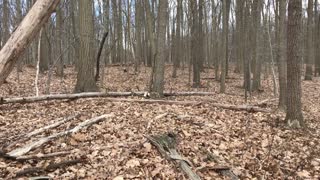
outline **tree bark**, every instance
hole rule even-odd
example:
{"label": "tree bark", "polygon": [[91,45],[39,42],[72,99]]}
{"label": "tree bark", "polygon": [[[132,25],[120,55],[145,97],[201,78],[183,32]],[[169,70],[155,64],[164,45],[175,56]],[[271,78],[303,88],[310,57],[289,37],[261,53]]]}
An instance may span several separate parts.
{"label": "tree bark", "polygon": [[60,0],[40,0],[42,1],[37,1],[21,23],[14,32],[0,52],[0,86],[3,84],[11,72],[19,58],[26,48],[31,42],[36,34],[40,31],[40,29],[43,25],[48,19],[53,11],[54,11]]}
{"label": "tree bark", "polygon": [[286,31],[285,29],[286,19],[286,1],[282,0],[278,0],[279,2],[279,47],[278,51],[279,59],[278,67],[279,75],[279,85],[280,89],[279,104],[279,109],[285,110],[286,106],[286,102],[287,82],[287,71],[286,54],[286,39],[285,35]]}
{"label": "tree bark", "polygon": [[221,74],[220,89],[220,93],[225,93],[225,88],[226,90],[225,84],[227,67],[228,55],[228,41],[229,23],[229,13],[231,0],[224,0],[222,1],[223,11],[223,28],[222,41],[222,45],[221,68]]}
{"label": "tree bark", "polygon": [[303,113],[302,115],[301,92],[301,70],[300,66],[302,41],[301,40],[301,30],[302,8],[302,0],[289,0],[288,11],[288,17],[287,32],[288,36],[287,43],[287,89],[288,87],[287,96],[287,103],[286,118],[288,126],[291,127],[298,128],[304,126]]}
{"label": "tree bark", "polygon": [[168,0],[162,0],[159,2],[158,15],[158,32],[157,47],[157,51],[154,69],[153,77],[153,81],[152,92],[156,92],[161,98],[163,95],[164,85],[164,81],[165,61],[165,52],[166,46],[165,42],[166,36],[166,16],[168,5]]}
{"label": "tree bark", "polygon": [[92,40],[94,36],[93,33],[94,24],[93,19],[93,1],[81,0],[79,1],[80,25],[80,49],[79,70],[77,76],[77,82],[75,88],[75,92],[89,92],[98,91],[98,89],[94,76],[94,65],[93,44],[93,40]]}
{"label": "tree bark", "polygon": [[313,73],[313,69],[312,65],[313,59],[313,43],[313,0],[308,0],[308,7],[307,12],[308,16],[307,25],[307,41],[306,58],[306,67],[305,76],[305,80],[312,80]]}

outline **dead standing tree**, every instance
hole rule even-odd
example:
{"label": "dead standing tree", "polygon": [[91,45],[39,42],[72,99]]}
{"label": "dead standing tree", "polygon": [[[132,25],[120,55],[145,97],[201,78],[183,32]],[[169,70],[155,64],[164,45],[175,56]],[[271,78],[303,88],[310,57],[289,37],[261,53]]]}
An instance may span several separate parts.
{"label": "dead standing tree", "polygon": [[12,34],[0,52],[0,86],[3,84],[13,69],[15,64],[17,63],[18,59],[22,54],[26,48],[32,41],[35,35],[39,32],[41,28],[47,21],[51,15],[55,10],[60,1],[61,0],[41,0],[36,2],[32,8],[28,13],[21,23]]}

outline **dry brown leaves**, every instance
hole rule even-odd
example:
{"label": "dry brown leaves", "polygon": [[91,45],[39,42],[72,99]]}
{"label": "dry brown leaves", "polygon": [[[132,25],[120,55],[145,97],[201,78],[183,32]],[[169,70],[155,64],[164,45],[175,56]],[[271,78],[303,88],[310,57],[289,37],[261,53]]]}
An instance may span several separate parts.
{"label": "dry brown leaves", "polygon": [[[319,96],[320,88],[320,78],[310,82],[303,82],[303,109],[308,128],[303,130],[294,130],[288,129],[283,125],[284,119],[284,113],[278,111],[272,114],[239,112],[212,107],[208,104],[190,107],[148,104],[124,103],[116,103],[108,102],[103,99],[87,99],[71,101],[56,101],[26,104],[0,105],[0,146],[8,144],[23,134],[52,123],[55,119],[80,112],[80,117],[56,128],[48,131],[16,146],[20,146],[36,139],[74,127],[80,122],[92,117],[110,113],[114,113],[115,117],[110,120],[102,122],[70,136],[61,138],[31,152],[30,154],[49,153],[63,151],[72,151],[69,156],[46,160],[31,160],[23,163],[1,159],[0,164],[0,178],[9,179],[14,177],[16,172],[22,169],[30,167],[43,167],[51,163],[87,156],[88,161],[84,164],[80,164],[42,174],[57,178],[68,179],[88,179],[93,178],[121,180],[126,179],[181,179],[185,178],[184,174],[171,162],[164,159],[143,135],[157,134],[172,131],[178,134],[178,151],[191,162],[195,171],[204,179],[226,179],[218,172],[211,169],[218,167],[229,167],[242,179],[292,179],[296,178],[305,179],[318,179],[320,172],[319,118],[320,106]],[[201,81],[205,88],[199,89],[191,89],[188,85],[188,72],[187,67],[184,72],[179,71],[179,78],[175,79],[170,78],[172,70],[170,66],[167,70],[166,79],[166,91],[204,91],[217,92],[216,96],[204,97],[170,97],[179,100],[192,100],[211,99],[216,102],[228,104],[244,104],[244,99],[242,89],[242,78],[235,74],[230,75],[231,79],[227,79],[227,94],[218,94],[220,84],[211,79]],[[127,67],[128,72],[123,71],[124,67],[113,67],[106,70],[107,77],[103,87],[110,91],[131,91],[146,90],[150,69],[142,67],[139,74],[134,75],[132,69]],[[34,69],[26,68],[21,76],[18,84],[15,72],[10,76],[9,83],[1,87],[0,94],[5,97],[34,95]],[[76,75],[69,67],[62,82],[58,77],[54,77],[51,86],[51,93],[72,93]],[[251,105],[268,98],[272,98],[272,83],[271,79],[264,79],[263,84],[264,93],[255,93],[250,100]],[[46,74],[40,76],[40,90],[43,95],[45,90]],[[213,77],[213,70],[206,70],[202,77]],[[268,108],[275,108],[278,102],[268,102]]]}

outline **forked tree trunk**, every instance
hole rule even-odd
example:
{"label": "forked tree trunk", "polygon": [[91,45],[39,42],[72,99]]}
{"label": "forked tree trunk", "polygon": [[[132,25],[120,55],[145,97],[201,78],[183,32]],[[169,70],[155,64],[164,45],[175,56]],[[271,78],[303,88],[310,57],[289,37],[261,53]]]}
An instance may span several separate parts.
{"label": "forked tree trunk", "polygon": [[26,48],[32,41],[34,37],[40,30],[43,25],[48,19],[53,11],[54,11],[60,0],[40,0],[42,1],[37,1],[21,23],[14,32],[0,52],[0,86],[3,84],[13,69],[18,59],[22,54]]}

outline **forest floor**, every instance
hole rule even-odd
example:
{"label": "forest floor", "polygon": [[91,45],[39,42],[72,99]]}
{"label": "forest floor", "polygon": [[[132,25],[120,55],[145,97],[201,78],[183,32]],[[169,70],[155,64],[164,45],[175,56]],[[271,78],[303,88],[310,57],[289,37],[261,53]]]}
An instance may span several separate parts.
{"label": "forest floor", "polygon": [[[33,154],[68,151],[72,154],[45,160],[30,160],[22,162],[0,158],[0,179],[11,179],[16,177],[17,172],[27,168],[36,167],[44,167],[52,163],[85,157],[86,161],[75,165],[37,174],[31,174],[27,177],[42,175],[53,177],[59,179],[187,179],[179,167],[171,161],[165,160],[156,149],[147,141],[146,136],[172,132],[177,133],[178,141],[177,150],[191,162],[193,170],[203,179],[230,179],[214,168],[220,166],[227,166],[241,179],[320,179],[320,173],[320,79],[315,77],[313,81],[303,81],[303,113],[308,128],[297,130],[286,128],[284,123],[285,113],[276,110],[277,101],[268,101],[263,108],[275,110],[271,113],[236,111],[212,107],[209,103],[192,106],[136,103],[128,102],[111,102],[101,98],[49,101],[26,104],[12,104],[0,105],[0,147],[8,145],[18,137],[24,134],[53,123],[58,118],[65,117],[78,113],[79,117],[56,128],[48,130],[41,134],[11,147],[13,149],[38,139],[73,127],[82,121],[101,115],[113,113],[113,117],[73,134],[56,139],[28,153]],[[196,101],[209,100],[223,104],[231,104],[238,105],[245,104],[242,86],[243,80],[241,76],[230,71],[229,77],[226,82],[226,94],[219,94],[219,83],[213,79],[215,72],[211,69],[206,69],[202,76],[201,84],[204,88],[195,89],[190,87],[189,82],[188,69],[178,71],[178,78],[174,79],[170,77],[173,68],[168,66],[166,72],[165,90],[174,92],[183,91],[204,91],[217,93],[212,96],[168,97],[164,99],[187,101],[191,100]],[[108,91],[146,91],[149,80],[150,68],[141,67],[140,73],[134,75],[132,67],[127,67],[127,73],[123,67],[111,67],[106,69],[106,77],[104,85],[104,89]],[[35,68],[25,68],[21,74],[19,83],[15,72],[9,77],[8,82],[0,88],[0,97],[35,96],[34,84],[35,74]],[[71,68],[66,68],[64,79],[54,76],[51,85],[51,93],[72,93],[75,84],[76,74]],[[253,93],[247,104],[253,105],[266,99],[274,99],[271,76],[262,80],[262,91]],[[40,75],[39,84],[40,94],[45,94],[47,74]],[[212,157],[219,157],[220,162],[214,161]],[[143,97],[131,97],[140,100]]]}

